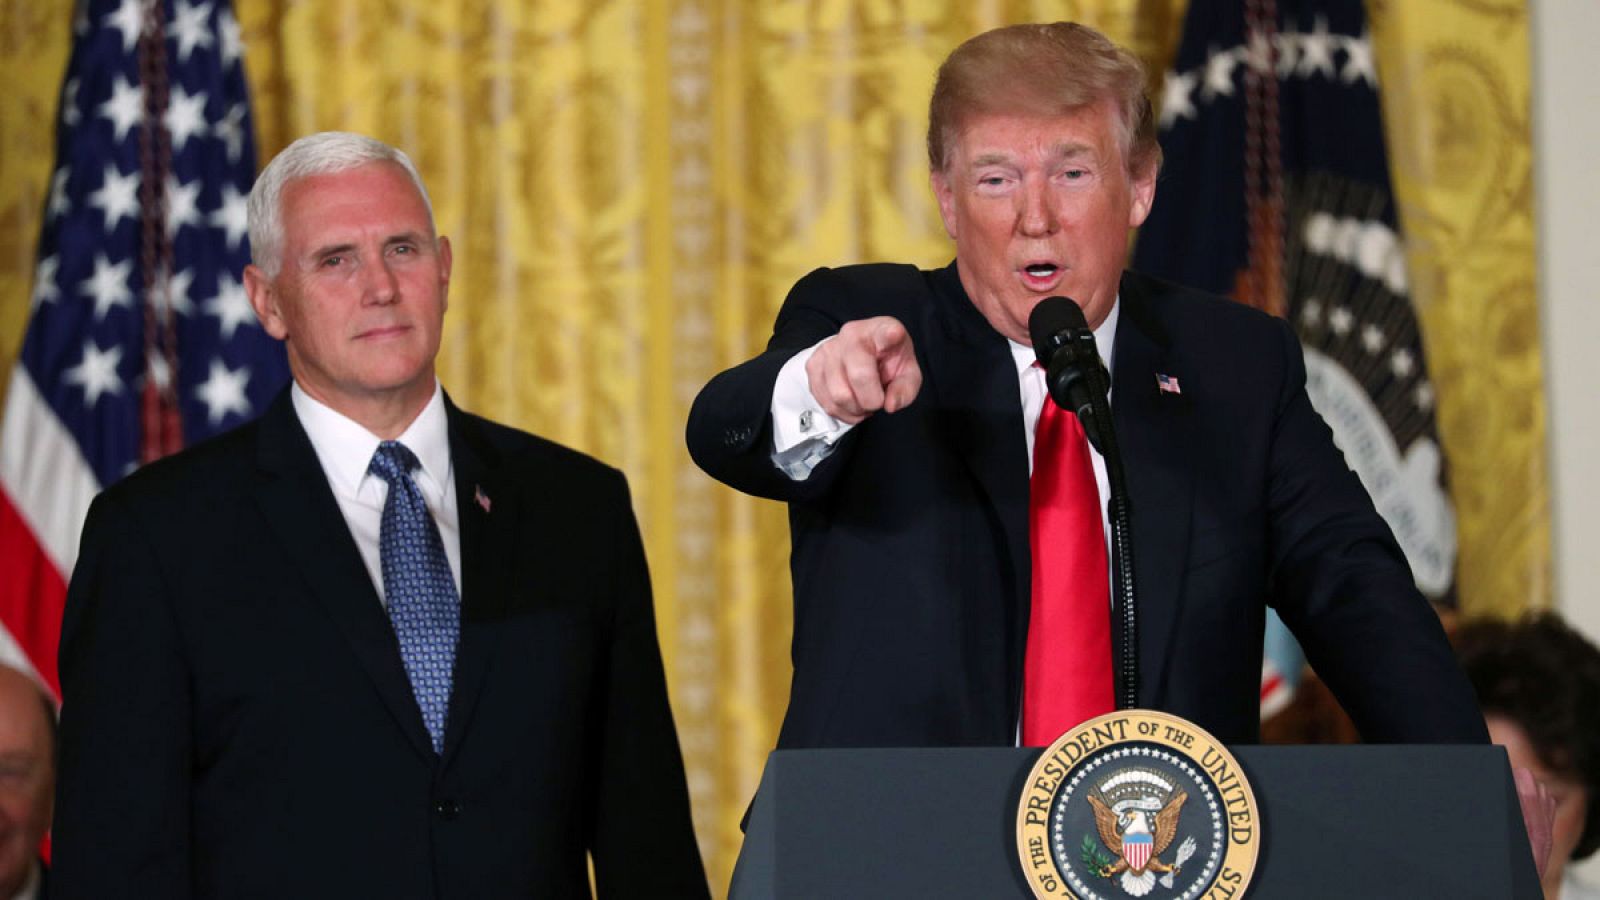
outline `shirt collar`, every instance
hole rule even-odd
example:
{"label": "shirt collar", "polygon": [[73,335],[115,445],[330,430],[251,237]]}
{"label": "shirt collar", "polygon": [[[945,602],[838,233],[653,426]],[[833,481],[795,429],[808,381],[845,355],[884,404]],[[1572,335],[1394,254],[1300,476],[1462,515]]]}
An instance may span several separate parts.
{"label": "shirt collar", "polygon": [[[1109,374],[1112,370],[1112,354],[1120,313],[1120,294],[1114,302],[1100,326],[1093,331],[1098,353]],[[1034,363],[1037,358],[1034,348],[1008,339],[1013,358],[1021,378]]]}
{"label": "shirt collar", "polygon": [[[350,496],[358,494],[380,439],[358,423],[312,397],[296,381],[291,388],[291,399],[296,413],[311,442],[336,494]],[[436,379],[434,391],[427,405],[397,439],[417,456],[424,474],[440,491],[452,475],[448,436],[448,423],[441,387]]]}
{"label": "shirt collar", "polygon": [[20,889],[11,900],[37,900],[42,884],[42,876],[41,863],[36,859],[30,862],[28,877]]}

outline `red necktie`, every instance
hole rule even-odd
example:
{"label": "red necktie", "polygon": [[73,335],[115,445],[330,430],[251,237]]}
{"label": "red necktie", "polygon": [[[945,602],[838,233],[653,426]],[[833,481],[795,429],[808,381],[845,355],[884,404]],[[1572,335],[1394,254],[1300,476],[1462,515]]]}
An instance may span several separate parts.
{"label": "red necktie", "polygon": [[1087,440],[1078,418],[1046,398],[1035,433],[1035,459],[1030,492],[1030,545],[1032,557],[1032,598],[1025,659],[1022,742],[1024,746],[1047,746],[1066,731],[1094,716],[1114,711],[1107,554],[1097,488]]}

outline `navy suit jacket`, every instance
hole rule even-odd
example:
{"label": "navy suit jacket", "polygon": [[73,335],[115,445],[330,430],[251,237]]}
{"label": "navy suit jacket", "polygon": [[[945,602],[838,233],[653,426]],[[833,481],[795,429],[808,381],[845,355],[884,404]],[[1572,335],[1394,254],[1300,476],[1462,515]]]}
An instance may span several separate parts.
{"label": "navy suit jacket", "polygon": [[[780,311],[767,352],[714,378],[697,397],[688,424],[689,451],[706,472],[741,491],[789,503],[794,594],[793,685],[779,746],[1009,745],[1016,735],[1030,602],[1029,479],[1018,380],[1009,345],[971,305],[953,265],[934,272],[890,264],[815,271],[796,284]],[[1401,551],[1307,399],[1302,351],[1286,323],[1238,304],[1127,272],[1122,281],[1112,364],[1112,407],[1130,494],[1139,623],[1140,705],[1189,718],[1227,743],[1259,740],[1259,686],[1265,609],[1275,606],[1368,741],[1486,742],[1483,723],[1432,610],[1416,589]],[[770,407],[775,376],[785,361],[850,320],[891,315],[907,326],[925,377],[919,397],[900,413],[873,415],[848,433],[806,481],[791,481],[773,466]],[[1159,391],[1157,373],[1178,378],[1181,393]]]}
{"label": "navy suit jacket", "polygon": [[259,420],[132,475],[99,495],[91,508],[67,601],[59,661],[64,698],[51,891],[56,898],[165,897],[588,897],[587,855],[592,853],[600,897],[707,897],[707,887],[690,824],[684,774],[664,684],[642,547],[622,474],[572,451],[446,406],[461,531],[462,626],[443,753],[435,756],[404,670],[395,635],[286,390]]}

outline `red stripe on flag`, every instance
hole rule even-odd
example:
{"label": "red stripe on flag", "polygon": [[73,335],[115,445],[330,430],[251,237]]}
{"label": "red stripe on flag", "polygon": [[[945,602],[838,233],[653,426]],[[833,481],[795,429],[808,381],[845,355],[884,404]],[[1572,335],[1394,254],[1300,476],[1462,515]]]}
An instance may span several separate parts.
{"label": "red stripe on flag", "polygon": [[66,593],[66,578],[55,567],[4,491],[0,489],[0,620],[28,655],[35,669],[58,698],[61,693],[57,672],[57,649]]}
{"label": "red stripe on flag", "polygon": [[1285,678],[1274,670],[1269,674],[1264,676],[1261,684],[1260,693],[1261,698],[1265,700],[1285,687]]}

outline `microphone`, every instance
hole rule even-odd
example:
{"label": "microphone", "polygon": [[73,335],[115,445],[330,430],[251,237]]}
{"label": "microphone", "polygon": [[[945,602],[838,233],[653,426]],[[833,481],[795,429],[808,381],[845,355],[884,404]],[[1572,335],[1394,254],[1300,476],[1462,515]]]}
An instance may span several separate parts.
{"label": "microphone", "polygon": [[1068,297],[1052,296],[1037,303],[1029,316],[1029,332],[1038,362],[1045,369],[1047,389],[1052,399],[1061,407],[1075,413],[1083,424],[1086,435],[1097,451],[1105,455],[1095,401],[1104,402],[1109,388],[1109,376],[1098,354],[1094,338],[1080,307]]}

